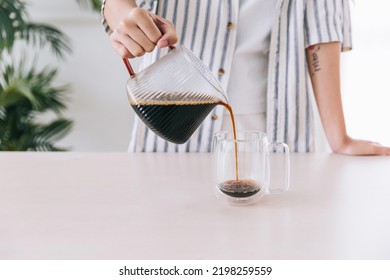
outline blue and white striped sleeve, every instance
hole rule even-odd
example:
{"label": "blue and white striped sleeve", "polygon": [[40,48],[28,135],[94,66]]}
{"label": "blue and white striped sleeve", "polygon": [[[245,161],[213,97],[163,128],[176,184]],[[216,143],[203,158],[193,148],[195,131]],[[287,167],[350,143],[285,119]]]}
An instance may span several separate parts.
{"label": "blue and white striped sleeve", "polygon": [[112,31],[108,24],[104,15],[104,11],[106,2],[106,0],[104,0],[102,1],[101,10],[101,23],[103,26],[105,32],[109,35],[113,32]]}
{"label": "blue and white striped sleeve", "polygon": [[153,13],[156,13],[158,4],[158,0],[136,0],[137,6],[141,8],[143,8]]}
{"label": "blue and white striped sleeve", "polygon": [[304,22],[305,27],[306,47],[320,43],[335,42],[340,42],[341,44],[342,51],[347,51],[352,49],[350,5],[349,0],[307,0],[305,9]]}

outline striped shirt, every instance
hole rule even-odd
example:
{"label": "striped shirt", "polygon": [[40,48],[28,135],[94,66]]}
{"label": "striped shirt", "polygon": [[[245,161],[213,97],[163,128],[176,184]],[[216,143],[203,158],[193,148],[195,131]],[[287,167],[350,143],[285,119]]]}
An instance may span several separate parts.
{"label": "striped shirt", "polygon": [[[268,73],[267,98],[267,133],[271,142],[282,142],[287,143],[293,152],[308,152],[315,151],[314,142],[314,132],[313,111],[315,107],[313,92],[306,59],[306,48],[311,45],[329,42],[340,42],[343,51],[351,49],[351,28],[349,4],[349,0],[273,0],[278,2],[273,27],[271,33]],[[233,25],[237,23],[239,8],[239,0],[144,0],[138,1],[138,5],[172,21],[175,26],[181,44],[185,45],[193,51],[210,69],[226,89],[228,85],[229,77],[236,41],[236,30]],[[151,131],[136,117],[132,137],[128,152],[211,152],[213,134],[221,129],[224,108],[218,105],[195,132],[187,143],[180,145],[169,143],[160,138]],[[154,52],[144,55],[141,65],[142,70],[165,54],[167,50],[156,49]]]}

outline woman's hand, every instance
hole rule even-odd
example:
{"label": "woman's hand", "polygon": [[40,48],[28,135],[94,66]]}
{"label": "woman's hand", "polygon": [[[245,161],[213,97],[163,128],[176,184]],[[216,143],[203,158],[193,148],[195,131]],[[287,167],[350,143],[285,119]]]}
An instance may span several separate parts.
{"label": "woman's hand", "polygon": [[335,149],[334,150],[335,153],[347,155],[390,155],[390,148],[388,147],[383,146],[380,144],[376,142],[370,142],[372,141],[354,139],[348,136],[346,138],[340,146]]}
{"label": "woman's hand", "polygon": [[162,48],[174,45],[177,41],[177,35],[174,26],[171,22],[135,5],[134,1],[117,1],[107,1],[105,12],[104,11],[106,19],[110,27],[113,31],[110,37],[115,50],[122,58],[132,58],[141,56],[146,52],[151,52],[157,47]]}

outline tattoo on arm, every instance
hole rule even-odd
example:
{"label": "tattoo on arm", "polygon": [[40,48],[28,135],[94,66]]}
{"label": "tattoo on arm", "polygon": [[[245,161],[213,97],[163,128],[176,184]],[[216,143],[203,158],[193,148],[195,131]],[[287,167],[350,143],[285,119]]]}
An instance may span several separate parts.
{"label": "tattoo on arm", "polygon": [[310,46],[309,49],[309,55],[311,56],[312,60],[312,66],[311,64],[312,71],[312,75],[315,75],[315,73],[320,71],[321,69],[320,64],[319,57],[318,53],[321,47],[319,46],[321,45],[317,45],[313,46]]}

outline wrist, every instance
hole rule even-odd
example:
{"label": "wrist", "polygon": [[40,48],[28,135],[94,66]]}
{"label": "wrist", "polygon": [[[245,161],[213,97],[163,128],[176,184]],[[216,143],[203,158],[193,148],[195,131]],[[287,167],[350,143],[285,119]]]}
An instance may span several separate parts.
{"label": "wrist", "polygon": [[334,153],[344,154],[345,152],[345,151],[351,142],[352,140],[353,139],[346,134],[344,134],[340,136],[329,141],[330,148],[331,148]]}
{"label": "wrist", "polygon": [[106,32],[110,35],[115,28],[119,23],[133,8],[137,8],[137,3],[133,0],[103,0],[101,8],[101,16],[102,20],[101,22]]}

